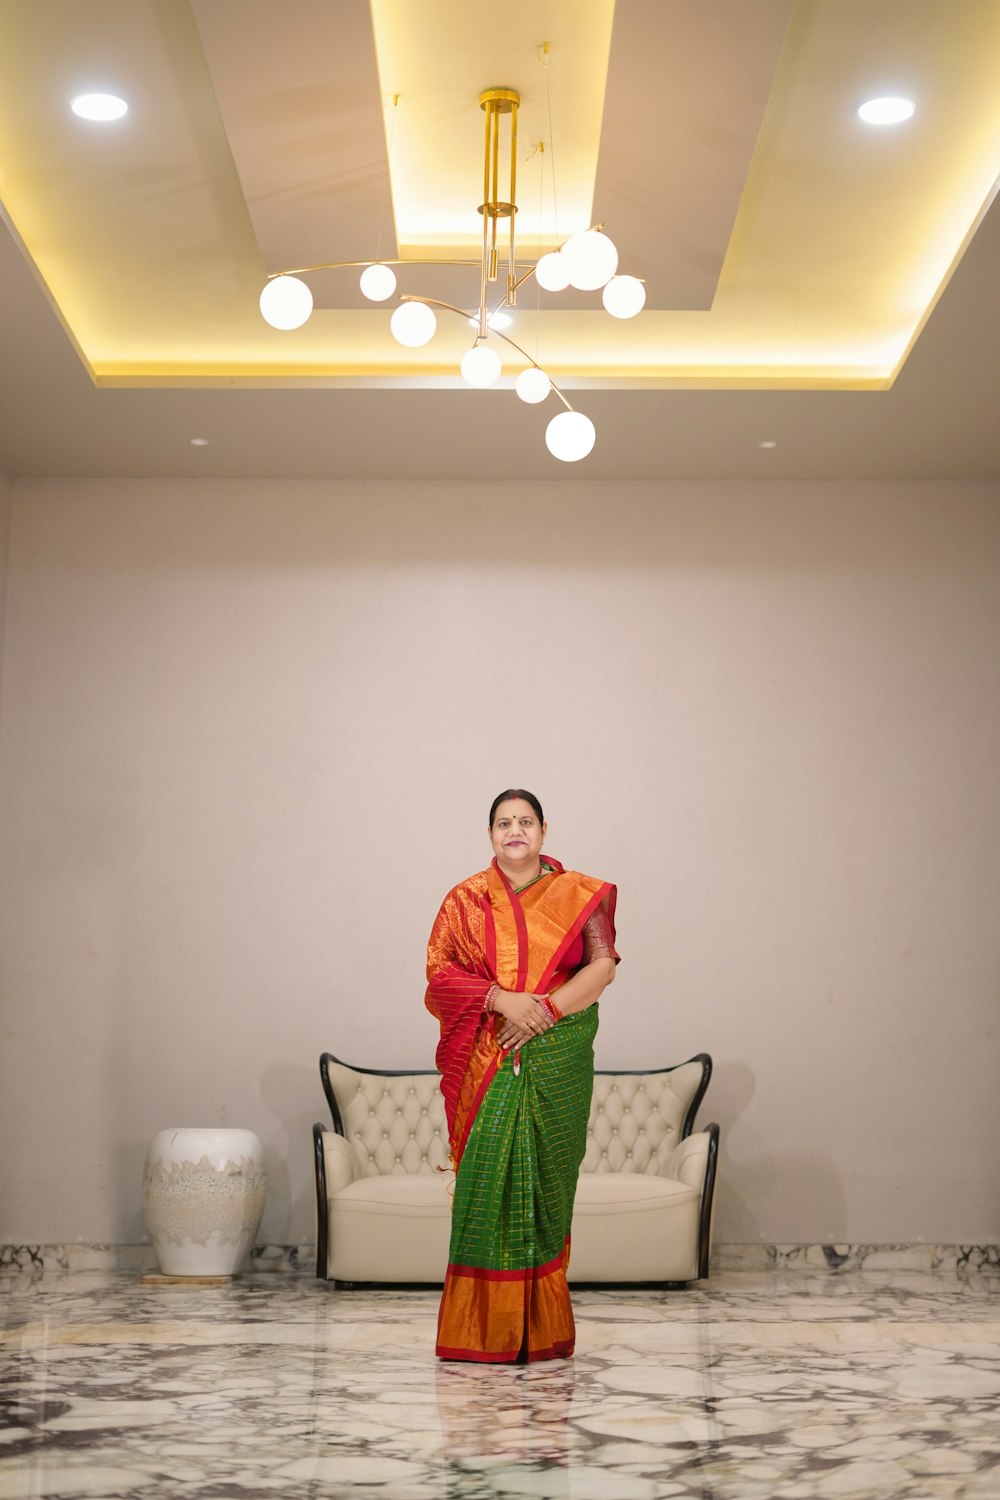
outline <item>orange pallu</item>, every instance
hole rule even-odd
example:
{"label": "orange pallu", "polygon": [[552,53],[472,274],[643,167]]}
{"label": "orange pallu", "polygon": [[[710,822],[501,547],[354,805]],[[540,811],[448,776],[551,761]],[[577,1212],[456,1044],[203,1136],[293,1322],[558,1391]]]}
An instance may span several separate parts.
{"label": "orange pallu", "polygon": [[592,877],[567,871],[551,857],[543,855],[544,877],[517,895],[496,864],[451,890],[438,915],[429,941],[427,1007],[441,1024],[438,1055],[456,1183],[450,1253],[438,1324],[437,1354],[444,1358],[499,1362],[528,1361],[571,1355],[575,1334],[566,1276],[573,1202],[591,1102],[597,1006],[567,1017],[522,1047],[519,1074],[496,1040],[503,1018],[484,1013],[485,998],[494,981],[506,990],[555,994],[584,961],[584,929],[595,913],[603,912],[609,952],[613,955],[615,887]]}

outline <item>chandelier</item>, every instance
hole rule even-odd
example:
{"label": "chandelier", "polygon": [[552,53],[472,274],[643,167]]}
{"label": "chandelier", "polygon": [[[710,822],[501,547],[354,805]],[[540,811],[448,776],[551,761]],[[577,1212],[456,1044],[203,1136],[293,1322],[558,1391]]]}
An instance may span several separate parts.
{"label": "chandelier", "polygon": [[[645,287],[639,278],[618,273],[618,251],[600,223],[578,232],[534,262],[518,260],[516,240],[517,115],[521,97],[515,89],[491,88],[480,95],[480,107],[485,115],[483,182],[481,258],[477,261],[389,260],[326,263],[271,273],[260,297],[260,313],[272,327],[289,331],[302,326],[313,312],[313,296],[301,274],[361,266],[360,290],[370,301],[385,302],[397,290],[393,266],[419,264],[479,266],[479,307],[467,308],[417,294],[401,293],[390,321],[392,335],[404,347],[419,348],[431,341],[437,329],[436,308],[458,315],[475,328],[474,341],[461,360],[461,374],[470,387],[485,388],[497,383],[504,365],[494,343],[498,340],[515,352],[521,367],[513,386],[518,397],[528,404],[540,403],[553,393],[564,408],[548,421],[544,441],[555,458],[569,462],[581,460],[593,449],[596,433],[590,417],[574,408],[550,374],[497,324],[510,325],[504,310],[516,308],[518,292],[531,277],[546,291],[558,292],[570,287],[583,291],[601,291],[604,308],[619,320],[635,316],[645,304]],[[505,196],[501,196],[501,161],[505,157],[509,168]],[[502,150],[501,133],[508,137]]]}

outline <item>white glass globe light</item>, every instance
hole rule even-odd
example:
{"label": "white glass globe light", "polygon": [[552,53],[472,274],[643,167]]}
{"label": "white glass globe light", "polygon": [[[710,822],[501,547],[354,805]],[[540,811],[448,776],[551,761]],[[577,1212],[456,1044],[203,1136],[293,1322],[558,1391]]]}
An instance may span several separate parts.
{"label": "white glass globe light", "polygon": [[261,314],[268,325],[281,330],[291,330],[300,327],[308,320],[313,308],[313,296],[307,285],[294,276],[284,275],[270,280],[261,292],[259,303]]}
{"label": "white glass globe light", "polygon": [[461,373],[470,386],[481,388],[493,385],[500,376],[502,367],[500,358],[494,350],[482,344],[477,344],[464,355],[461,362]]}
{"label": "white glass globe light", "polygon": [[570,284],[581,290],[594,290],[605,285],[616,272],[619,253],[610,238],[597,230],[588,230],[571,237],[563,247],[561,253],[568,261]]}
{"label": "white glass globe light", "polygon": [[535,276],[539,286],[548,291],[561,291],[569,285],[569,265],[559,250],[542,255],[535,268]]}
{"label": "white glass globe light", "polygon": [[629,275],[616,275],[605,285],[602,298],[606,310],[613,316],[620,319],[627,319],[637,315],[644,305],[646,294],[642,281]]}
{"label": "white glass globe light", "polygon": [[883,97],[867,101],[859,107],[858,112],[861,119],[869,124],[884,125],[898,124],[912,117],[915,111],[915,105],[911,100],[901,97]]}
{"label": "white glass globe light", "polygon": [[544,400],[548,395],[551,389],[551,382],[545,372],[536,366],[530,366],[519,374],[515,382],[515,392],[520,399],[529,404],[535,404]]}
{"label": "white glass globe light", "polygon": [[585,414],[574,411],[564,411],[555,416],[548,424],[545,435],[546,446],[555,458],[568,462],[573,462],[585,458],[593,448],[596,437],[594,425]]}
{"label": "white glass globe light", "polygon": [[390,267],[381,263],[374,263],[364,270],[360,278],[360,289],[365,297],[376,302],[384,301],[394,292],[397,283],[395,274]]}
{"label": "white glass globe light", "polygon": [[410,301],[401,303],[393,313],[390,324],[392,334],[399,343],[407,347],[415,348],[423,346],[432,338],[436,330],[436,318],[432,309],[423,302]]}

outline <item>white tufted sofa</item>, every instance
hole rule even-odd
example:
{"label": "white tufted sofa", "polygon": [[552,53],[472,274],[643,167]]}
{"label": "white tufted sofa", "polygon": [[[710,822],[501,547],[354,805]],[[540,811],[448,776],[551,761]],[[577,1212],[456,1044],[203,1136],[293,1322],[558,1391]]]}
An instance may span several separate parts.
{"label": "white tufted sofa", "polygon": [[[663,1070],[596,1074],[586,1153],[580,1174],[572,1228],[570,1280],[580,1282],[662,1282],[682,1284],[708,1275],[719,1128],[714,1123],[693,1134],[695,1116],[711,1075],[711,1058],[701,1053],[685,1063]],[[349,1282],[442,1282],[447,1261],[454,1175],[448,1167],[447,1128],[437,1072],[383,1072],[352,1066],[325,1052],[320,1059],[321,1076],[334,1127],[313,1126],[317,1200],[317,1276]]]}

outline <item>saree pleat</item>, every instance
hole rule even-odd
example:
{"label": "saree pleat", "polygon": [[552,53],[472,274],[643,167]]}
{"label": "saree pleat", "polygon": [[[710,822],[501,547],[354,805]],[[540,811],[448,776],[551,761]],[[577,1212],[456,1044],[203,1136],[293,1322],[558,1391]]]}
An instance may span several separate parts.
{"label": "saree pleat", "polygon": [[449,1263],[439,1319],[437,1353],[445,1358],[509,1362],[567,1356],[574,1350],[575,1328],[566,1278],[570,1230],[577,1179],[585,1145],[593,1082],[593,1043],[598,1021],[596,1006],[567,1018],[523,1047],[519,1077],[514,1074],[512,1056],[505,1057],[485,1095],[469,1133],[457,1175]]}

